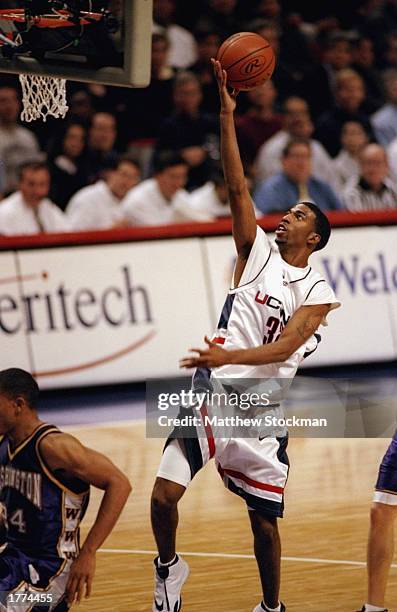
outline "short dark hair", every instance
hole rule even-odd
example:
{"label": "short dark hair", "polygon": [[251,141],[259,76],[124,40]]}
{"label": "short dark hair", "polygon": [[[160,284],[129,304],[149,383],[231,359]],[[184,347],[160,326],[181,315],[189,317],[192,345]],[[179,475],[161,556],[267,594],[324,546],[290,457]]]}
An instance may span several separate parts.
{"label": "short dark hair", "polygon": [[310,152],[311,152],[311,145],[310,140],[303,138],[291,138],[286,144],[283,148],[282,151],[282,158],[283,158],[287,157],[290,153],[291,149],[295,146],[299,145],[303,145],[307,147]]}
{"label": "short dark hair", "polygon": [[141,172],[141,167],[139,161],[134,157],[128,153],[120,155],[112,156],[107,162],[105,166],[105,170],[118,170],[121,164],[126,163],[133,165]]}
{"label": "short dark hair", "polygon": [[153,170],[154,174],[159,173],[170,167],[180,165],[187,165],[187,163],[179,153],[174,151],[168,150],[164,150],[159,152],[154,156],[153,163]]}
{"label": "short dark hair", "polygon": [[25,171],[30,170],[36,171],[41,170],[47,170],[49,173],[49,168],[46,162],[40,159],[35,159],[33,160],[29,160],[24,162],[18,166],[18,179],[21,180]]}
{"label": "short dark hair", "polygon": [[11,368],[0,371],[0,392],[11,399],[15,399],[18,397],[24,397],[28,406],[33,409],[36,409],[40,391],[37,383],[31,374],[24,370],[17,368]]}
{"label": "short dark hair", "polygon": [[319,207],[312,202],[302,201],[298,204],[303,204],[309,208],[313,212],[315,216],[315,231],[320,235],[320,239],[319,243],[315,247],[314,251],[318,251],[324,248],[328,242],[330,237],[331,232],[331,228],[330,223],[327,217]]}

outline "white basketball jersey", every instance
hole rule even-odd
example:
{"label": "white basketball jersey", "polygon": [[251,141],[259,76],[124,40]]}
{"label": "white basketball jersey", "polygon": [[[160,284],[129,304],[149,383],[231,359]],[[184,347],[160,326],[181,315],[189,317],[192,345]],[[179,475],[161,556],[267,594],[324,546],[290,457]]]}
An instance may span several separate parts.
{"label": "white basketball jersey", "polygon": [[[215,338],[226,350],[250,348],[276,341],[278,337],[292,315],[303,305],[331,304],[332,309],[340,306],[332,289],[323,277],[309,266],[302,268],[294,267],[283,260],[276,244],[270,241],[263,230],[258,225],[257,234],[238,286],[230,290],[221,315]],[[212,371],[212,375],[218,378],[253,378],[257,379],[282,378],[293,378],[299,365],[305,354],[314,351],[318,342],[314,335],[307,341],[284,362],[257,366],[228,364]],[[327,324],[324,319],[323,325]]]}

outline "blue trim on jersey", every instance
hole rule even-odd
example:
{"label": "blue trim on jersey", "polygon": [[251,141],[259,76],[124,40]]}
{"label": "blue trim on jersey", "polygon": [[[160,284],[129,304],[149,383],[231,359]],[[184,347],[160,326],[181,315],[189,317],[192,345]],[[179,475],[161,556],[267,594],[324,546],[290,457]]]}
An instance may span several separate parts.
{"label": "blue trim on jersey", "polygon": [[235,297],[236,294],[228,294],[225,301],[219,320],[218,324],[218,328],[227,329],[228,324],[232,310],[233,304]]}

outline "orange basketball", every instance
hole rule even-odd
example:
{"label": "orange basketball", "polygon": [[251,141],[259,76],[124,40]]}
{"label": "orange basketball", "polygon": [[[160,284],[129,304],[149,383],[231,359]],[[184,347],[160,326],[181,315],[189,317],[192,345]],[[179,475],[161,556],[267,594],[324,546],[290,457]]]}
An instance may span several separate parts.
{"label": "orange basketball", "polygon": [[240,32],[231,36],[224,41],[218,50],[216,59],[220,61],[222,67],[227,73],[227,82],[230,87],[241,90],[250,90],[260,85],[267,80],[271,78],[275,67],[275,56],[273,50],[268,41],[258,34],[250,32]]}

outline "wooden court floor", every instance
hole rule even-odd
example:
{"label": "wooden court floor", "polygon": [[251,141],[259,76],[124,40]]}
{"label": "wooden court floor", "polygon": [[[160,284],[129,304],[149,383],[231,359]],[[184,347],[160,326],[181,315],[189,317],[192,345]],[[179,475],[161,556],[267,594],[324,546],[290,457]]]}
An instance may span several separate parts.
{"label": "wooden court floor", "polygon": [[[283,544],[282,593],[288,612],[353,612],[360,609],[365,597],[365,557],[369,507],[378,465],[389,440],[334,439],[326,440],[293,439],[290,443],[289,453],[292,464],[286,497],[286,516],[280,523]],[[178,550],[183,552],[192,572],[183,592],[183,612],[250,612],[261,599],[256,566],[252,553],[252,540],[244,503],[225,488],[211,463],[196,477],[181,503]],[[79,606],[81,611],[104,612],[147,612],[151,610],[154,546],[149,517],[149,498],[162,448],[162,440],[145,439],[144,424],[123,424],[95,427],[69,428],[82,442],[108,455],[132,480],[133,492],[117,526],[97,556],[97,570],[92,598]],[[390,611],[397,610],[397,558],[390,577],[387,601]],[[101,495],[94,491],[84,524],[83,537],[95,514]]]}

